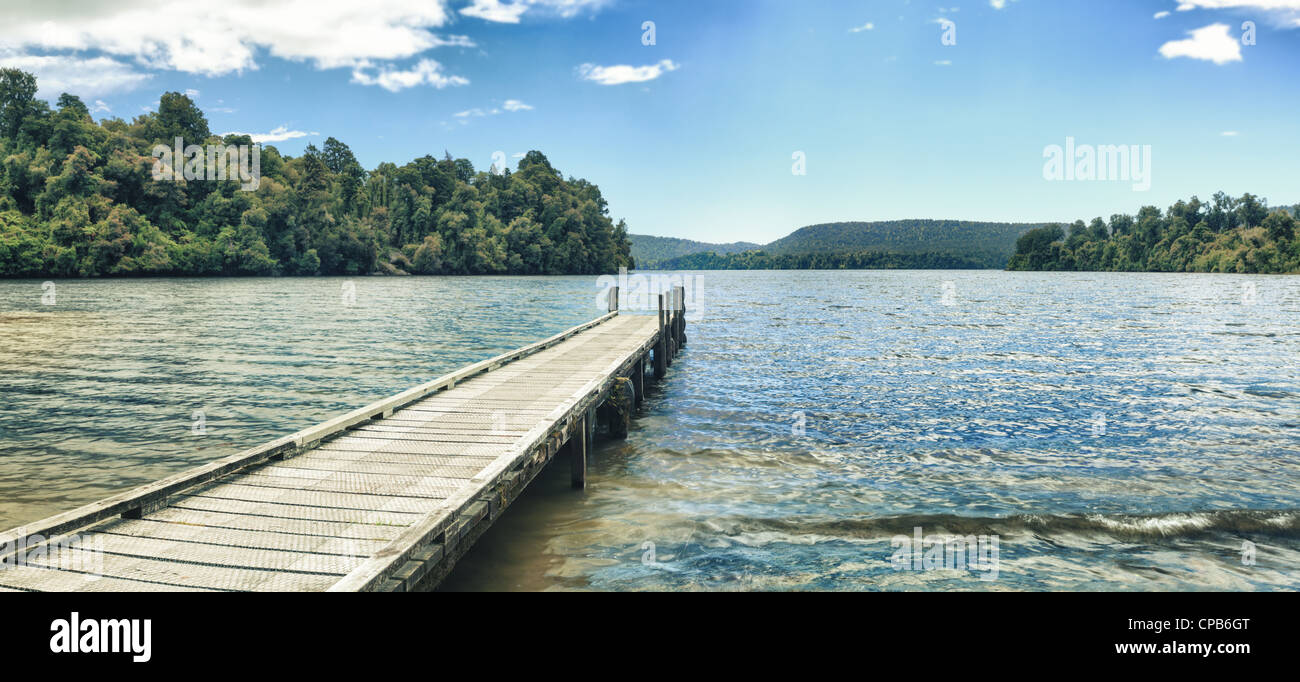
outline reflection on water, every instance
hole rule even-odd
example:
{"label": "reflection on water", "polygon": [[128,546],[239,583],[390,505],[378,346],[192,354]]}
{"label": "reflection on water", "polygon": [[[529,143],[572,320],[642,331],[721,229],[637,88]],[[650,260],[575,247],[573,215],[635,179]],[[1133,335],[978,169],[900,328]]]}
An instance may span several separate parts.
{"label": "reflection on water", "polygon": [[[564,467],[549,468],[459,565],[444,589],[1297,589],[1300,580],[1300,278],[1183,275],[888,271],[884,272],[705,272],[689,345],[649,398],[627,441],[599,444],[584,492],[569,491]],[[594,316],[595,278],[359,278],[354,306],[341,299],[342,279],[60,281],[57,306],[42,306],[40,281],[0,282],[0,527],[37,519],[295,430],[474,360],[519,346]],[[989,535],[1000,538],[999,578],[984,582],[971,570],[894,571],[892,537],[925,534]],[[1242,564],[1245,542],[1255,545],[1255,565]],[[194,434],[195,411],[202,411],[206,433]]]}

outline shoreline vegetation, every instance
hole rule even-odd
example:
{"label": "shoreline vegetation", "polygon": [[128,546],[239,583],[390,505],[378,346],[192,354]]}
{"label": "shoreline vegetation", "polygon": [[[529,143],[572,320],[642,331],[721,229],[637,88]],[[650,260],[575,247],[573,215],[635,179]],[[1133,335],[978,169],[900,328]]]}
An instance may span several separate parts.
{"label": "shoreline vegetation", "polygon": [[1118,213],[1106,221],[1099,217],[1086,224],[1081,220],[1069,225],[1054,224],[1028,231],[1020,237],[1007,268],[1014,271],[1092,271],[1275,274],[1300,273],[1300,240],[1297,236],[1296,217],[1300,215],[1300,204],[1287,208],[1270,209],[1266,201],[1248,193],[1237,199],[1218,191],[1207,204],[1194,197],[1176,203],[1163,213],[1154,205],[1141,208],[1136,217]]}
{"label": "shoreline vegetation", "polygon": [[[345,144],[331,137],[297,158],[281,155],[274,146],[261,146],[257,181],[251,184],[238,179],[157,178],[156,145],[253,146],[250,135],[212,135],[204,114],[189,96],[174,92],[163,94],[156,110],[127,121],[114,117],[95,122],[80,97],[64,93],[54,108],[36,97],[36,78],[17,69],[0,69],[0,277],[206,276],[210,275],[523,274],[598,274],[633,266],[625,222],[614,223],[598,187],[586,180],[563,177],[538,150],[519,160],[517,171],[476,171],[468,159],[421,157],[401,166],[386,162],[367,172]],[[199,178],[225,177],[204,172],[205,158],[199,157]]]}

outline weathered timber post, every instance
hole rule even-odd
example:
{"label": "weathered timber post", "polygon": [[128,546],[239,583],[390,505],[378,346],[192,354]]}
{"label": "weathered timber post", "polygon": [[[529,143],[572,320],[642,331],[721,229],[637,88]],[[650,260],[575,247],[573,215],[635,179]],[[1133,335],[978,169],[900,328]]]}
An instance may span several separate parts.
{"label": "weathered timber post", "polygon": [[609,289],[608,312],[615,312],[619,310],[619,286],[614,286]]}
{"label": "weathered timber post", "polygon": [[668,336],[666,322],[666,305],[665,294],[660,293],[658,297],[659,309],[659,336],[654,351],[654,375],[657,381],[661,379],[666,375],[667,366]]}
{"label": "weathered timber post", "polygon": [[573,488],[578,489],[585,488],[587,461],[587,451],[589,443],[588,435],[589,431],[589,413],[584,415],[571,434],[568,444],[571,460],[571,483]]}
{"label": "weathered timber post", "polygon": [[645,358],[641,357],[635,364],[633,371],[633,379],[635,398],[635,407],[639,408],[644,399],[645,375]]}
{"label": "weathered timber post", "polygon": [[678,331],[678,342],[679,348],[686,346],[687,340],[685,331],[686,325],[686,310],[685,303],[684,286],[677,287],[679,294],[678,308],[680,317]]}
{"label": "weathered timber post", "polygon": [[610,437],[620,439],[626,439],[630,426],[632,413],[634,406],[632,379],[619,376],[616,380],[607,402],[607,420]]}
{"label": "weathered timber post", "polygon": [[665,305],[667,309],[665,327],[666,343],[667,351],[665,354],[666,365],[670,368],[673,363],[677,349],[674,329],[676,325],[674,303],[675,299],[672,290],[663,295],[666,301]]}

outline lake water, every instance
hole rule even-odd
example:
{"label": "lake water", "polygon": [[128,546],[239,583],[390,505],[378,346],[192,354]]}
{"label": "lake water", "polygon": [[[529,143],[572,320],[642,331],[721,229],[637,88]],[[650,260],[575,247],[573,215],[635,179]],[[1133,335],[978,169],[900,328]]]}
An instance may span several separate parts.
{"label": "lake water", "polygon": [[[687,347],[648,398],[627,439],[597,444],[585,492],[569,490],[567,466],[550,467],[460,564],[443,589],[596,589],[600,590],[891,589],[1298,589],[1300,578],[1300,277],[1137,274],[872,271],[699,272]],[[537,340],[595,316],[596,278],[502,278],[212,279],[57,281],[51,306],[39,281],[0,281],[0,526],[11,528],[297,430],[473,361]],[[952,533],[979,542],[979,566],[929,565],[918,555]],[[916,555],[901,541],[919,536]]]}

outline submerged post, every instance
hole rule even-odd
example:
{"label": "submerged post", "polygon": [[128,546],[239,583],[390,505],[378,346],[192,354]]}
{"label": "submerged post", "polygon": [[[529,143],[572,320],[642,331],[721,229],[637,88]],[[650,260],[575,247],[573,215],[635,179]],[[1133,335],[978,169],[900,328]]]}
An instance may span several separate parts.
{"label": "submerged post", "polygon": [[615,312],[619,310],[619,286],[614,286],[609,289],[608,312]]}
{"label": "submerged post", "polygon": [[636,362],[633,371],[634,392],[635,396],[634,407],[640,407],[644,399],[645,358],[643,357]]}
{"label": "submerged post", "polygon": [[571,460],[571,483],[573,488],[578,489],[585,488],[588,440],[589,416],[585,413],[572,433],[568,444]]}

